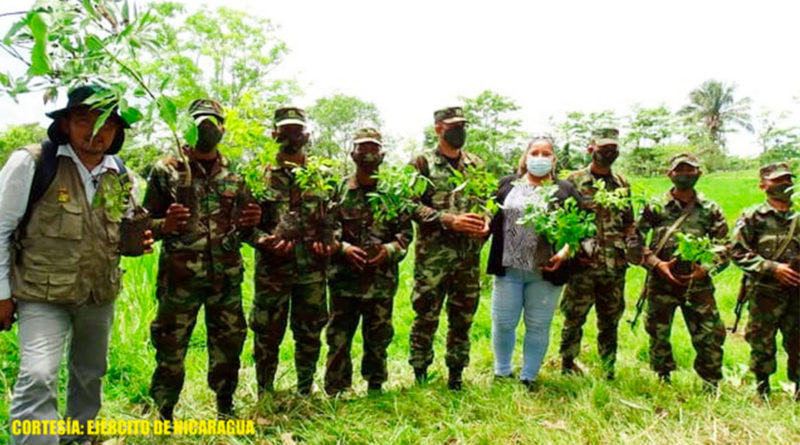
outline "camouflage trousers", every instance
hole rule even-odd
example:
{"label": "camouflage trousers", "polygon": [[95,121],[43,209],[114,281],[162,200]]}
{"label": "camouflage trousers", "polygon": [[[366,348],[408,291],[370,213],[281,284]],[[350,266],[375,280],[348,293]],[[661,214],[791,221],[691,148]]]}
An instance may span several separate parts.
{"label": "camouflage trousers", "polygon": [[412,297],[412,303],[416,316],[411,327],[410,340],[410,355],[409,362],[413,368],[427,368],[434,361],[433,340],[438,326],[440,314],[447,296],[448,331],[446,344],[447,350],[445,361],[448,368],[465,368],[469,363],[470,339],[469,335],[473,317],[478,308],[480,293],[480,270],[477,264],[466,264],[453,261],[446,268],[433,269],[418,261],[415,268],[415,285]]}
{"label": "camouflage trousers", "polygon": [[388,378],[386,363],[388,346],[391,342],[394,332],[392,322],[393,298],[376,298],[338,297],[332,289],[331,308],[331,317],[326,333],[328,349],[327,366],[325,377],[325,389],[327,393],[332,394],[348,389],[352,382],[352,369],[351,350],[352,340],[361,318],[362,325],[363,355],[361,366],[361,375],[371,384],[383,384]]}
{"label": "camouflage trousers", "polygon": [[320,334],[328,319],[325,281],[297,283],[292,280],[268,281],[257,279],[255,296],[250,319],[250,325],[255,335],[254,342],[254,352],[257,383],[260,390],[272,391],[279,360],[279,349],[289,321],[295,342],[295,362],[298,388],[303,389],[310,388],[313,382],[321,346]]}
{"label": "camouflage trousers", "polygon": [[670,341],[672,322],[676,309],[680,307],[696,353],[694,368],[700,377],[709,382],[718,382],[722,377],[723,344],[726,336],[726,331],[715,302],[713,287],[696,290],[698,291],[680,292],[666,292],[662,289],[649,289],[646,329],[650,337],[650,364],[657,373],[669,373],[676,369]]}
{"label": "camouflage trousers", "polygon": [[210,387],[220,397],[232,397],[237,387],[241,353],[247,329],[242,307],[241,288],[238,282],[231,282],[227,279],[219,292],[205,280],[190,280],[181,287],[158,286],[156,292],[158,300],[158,313],[151,326],[152,343],[156,350],[156,368],[151,380],[150,395],[159,407],[172,407],[177,403],[184,381],[185,372],[184,361],[200,307],[205,305],[209,368],[207,379]]}
{"label": "camouflage trousers", "polygon": [[625,308],[624,295],[625,270],[613,271],[586,268],[572,275],[567,284],[560,304],[560,308],[564,316],[564,324],[561,337],[560,353],[563,359],[574,359],[579,355],[583,329],[589,310],[595,305],[598,331],[598,351],[606,371],[613,370],[616,358],[617,342],[617,328]]}
{"label": "camouflage trousers", "polygon": [[776,371],[776,334],[780,329],[783,339],[783,346],[788,355],[787,366],[787,373],[789,380],[800,383],[800,289],[783,289],[779,292],[755,289],[750,296],[749,305],[749,320],[746,331],[746,339],[751,348],[750,368],[753,373],[769,375]]}

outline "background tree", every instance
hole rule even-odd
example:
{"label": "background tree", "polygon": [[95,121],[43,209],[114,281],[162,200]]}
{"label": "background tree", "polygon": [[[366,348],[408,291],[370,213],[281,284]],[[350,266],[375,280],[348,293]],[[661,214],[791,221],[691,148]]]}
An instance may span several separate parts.
{"label": "background tree", "polygon": [[350,168],[347,158],[350,152],[354,133],[360,128],[369,126],[380,129],[382,123],[378,108],[374,103],[362,100],[356,97],[340,94],[319,98],[308,110],[308,115],[315,137],[311,152],[331,158],[342,160],[345,168]]}
{"label": "background tree", "polygon": [[663,105],[654,108],[634,107],[631,114],[627,116],[625,128],[622,134],[623,144],[627,149],[625,154],[621,159],[621,166],[631,173],[639,175],[655,175],[663,172],[664,156],[670,150],[660,150],[661,145],[669,141],[675,133],[677,124],[674,114]]}
{"label": "background tree", "polygon": [[775,113],[765,110],[760,115],[758,121],[757,139],[762,149],[759,159],[763,163],[793,160],[795,164],[800,156],[800,127],[788,123],[790,116],[788,112]]}
{"label": "background tree", "polygon": [[30,144],[34,144],[39,142],[46,138],[46,129],[37,123],[30,123],[32,124],[12,125],[7,127],[0,134],[0,167],[4,164],[10,155],[12,151]]}
{"label": "background tree", "polygon": [[753,131],[753,127],[750,121],[750,98],[735,99],[735,93],[736,85],[728,84],[715,80],[707,80],[702,85],[691,92],[689,96],[690,103],[680,110],[679,114],[685,116],[691,124],[698,125],[712,143],[721,148],[725,147],[724,133],[731,131],[734,125],[749,131]]}
{"label": "background tree", "polygon": [[557,146],[558,166],[562,169],[575,169],[585,166],[590,161],[586,150],[591,140],[592,130],[603,127],[618,127],[618,119],[613,110],[602,110],[604,111],[586,113],[581,111],[575,111],[567,112],[563,119],[557,119],[551,116],[550,121],[551,126],[554,130]]}

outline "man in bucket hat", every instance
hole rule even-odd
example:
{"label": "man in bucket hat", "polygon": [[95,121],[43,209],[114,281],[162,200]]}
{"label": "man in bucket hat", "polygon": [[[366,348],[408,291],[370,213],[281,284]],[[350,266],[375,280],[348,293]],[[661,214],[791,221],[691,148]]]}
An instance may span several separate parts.
{"label": "man in bucket hat", "polygon": [[[120,209],[130,208],[130,182],[121,161],[112,155],[120,150],[128,124],[118,115],[110,93],[97,85],[87,85],[71,90],[67,107],[48,114],[53,120],[44,144],[15,151],[0,173],[0,328],[9,329],[15,300],[19,323],[20,368],[10,407],[11,433],[15,444],[56,444],[60,439],[54,430],[38,435],[22,434],[21,421],[59,419],[57,391],[58,377],[65,341],[69,340],[69,389],[64,417],[79,422],[86,433],[86,422],[95,418],[101,404],[101,378],[105,374],[109,337],[113,319],[114,301],[120,289],[120,227],[124,214]],[[60,437],[82,443],[89,443],[88,435]],[[102,115],[108,117],[95,132],[95,124]],[[147,249],[153,242],[147,232],[143,242]]]}

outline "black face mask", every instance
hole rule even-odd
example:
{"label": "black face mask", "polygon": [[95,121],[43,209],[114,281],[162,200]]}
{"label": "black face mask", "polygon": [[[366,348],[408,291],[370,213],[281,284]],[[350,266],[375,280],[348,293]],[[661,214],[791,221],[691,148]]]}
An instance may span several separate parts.
{"label": "black face mask", "polygon": [[596,164],[602,167],[610,167],[616,159],[618,157],[619,153],[617,149],[595,149],[592,154],[593,159]]}
{"label": "black face mask", "polygon": [[792,190],[789,189],[794,185],[790,183],[785,183],[781,184],[777,184],[770,187],[766,190],[767,197],[783,202],[790,202],[792,197]]}
{"label": "black face mask", "polygon": [[199,152],[207,153],[211,151],[216,147],[223,137],[223,133],[217,125],[202,125],[198,127],[198,139],[194,148]]}
{"label": "black face mask", "polygon": [[302,132],[286,131],[280,131],[277,136],[276,139],[280,146],[281,151],[287,154],[295,154],[299,152],[308,141],[308,135]]}
{"label": "black face mask", "polygon": [[680,190],[685,190],[690,189],[694,187],[699,178],[697,175],[677,174],[670,178],[676,188]]}
{"label": "black face mask", "polygon": [[460,149],[465,144],[466,138],[466,129],[462,126],[455,126],[449,128],[445,130],[443,137],[446,142],[452,147],[456,149]]}
{"label": "black face mask", "polygon": [[354,153],[353,157],[354,161],[358,167],[364,170],[369,171],[373,171],[377,170],[383,159],[383,153]]}

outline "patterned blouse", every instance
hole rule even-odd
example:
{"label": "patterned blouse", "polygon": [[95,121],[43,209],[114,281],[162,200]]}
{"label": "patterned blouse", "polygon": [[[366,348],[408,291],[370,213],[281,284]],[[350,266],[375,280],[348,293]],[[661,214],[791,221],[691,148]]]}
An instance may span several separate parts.
{"label": "patterned blouse", "polygon": [[537,271],[535,254],[537,245],[537,234],[530,228],[517,224],[517,220],[523,216],[526,208],[530,204],[538,203],[543,197],[542,193],[536,193],[537,186],[532,185],[525,179],[515,181],[503,204],[504,218],[503,224],[504,240],[502,266],[533,272]]}

